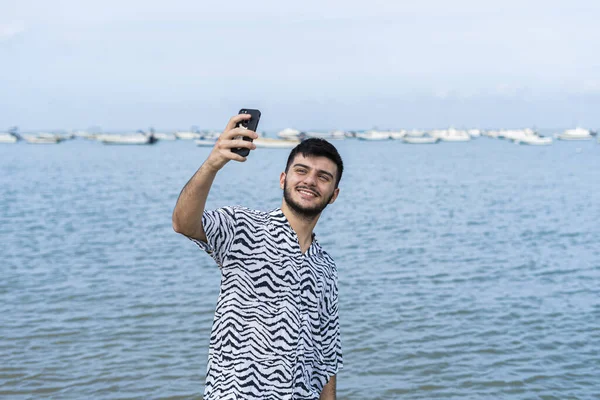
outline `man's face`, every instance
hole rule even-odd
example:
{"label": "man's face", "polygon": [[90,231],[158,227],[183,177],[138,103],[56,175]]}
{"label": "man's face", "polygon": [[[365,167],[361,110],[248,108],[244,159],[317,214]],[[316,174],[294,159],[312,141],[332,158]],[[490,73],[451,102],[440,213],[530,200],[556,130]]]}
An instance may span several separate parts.
{"label": "man's face", "polygon": [[292,162],[287,173],[282,173],[280,179],[280,185],[284,192],[284,199],[288,206],[297,214],[307,218],[311,218],[319,215],[326,206],[334,202],[340,190],[335,185],[337,170],[337,165],[332,161],[325,157],[305,157],[299,153]]}

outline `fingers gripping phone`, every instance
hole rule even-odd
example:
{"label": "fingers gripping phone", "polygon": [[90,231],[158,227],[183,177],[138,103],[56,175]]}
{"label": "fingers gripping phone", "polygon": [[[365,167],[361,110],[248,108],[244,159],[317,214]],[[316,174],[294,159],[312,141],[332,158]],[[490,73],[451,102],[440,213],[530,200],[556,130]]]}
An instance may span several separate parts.
{"label": "fingers gripping phone", "polygon": [[[250,114],[251,118],[247,120],[243,120],[236,125],[236,127],[240,127],[256,132],[260,118],[261,114],[260,110],[250,109],[241,109],[238,114]],[[248,156],[250,149],[246,148],[232,148],[231,151],[235,153],[244,157]],[[246,136],[238,136],[233,139],[241,139],[252,142],[252,139]]]}

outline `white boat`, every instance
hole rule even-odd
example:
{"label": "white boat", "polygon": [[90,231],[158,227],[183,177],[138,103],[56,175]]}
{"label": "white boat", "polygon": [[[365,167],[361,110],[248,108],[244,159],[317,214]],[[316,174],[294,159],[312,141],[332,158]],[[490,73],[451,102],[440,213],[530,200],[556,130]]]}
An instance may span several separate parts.
{"label": "white boat", "polygon": [[443,130],[433,130],[429,132],[432,137],[437,138],[443,141],[452,142],[464,142],[472,140],[470,136],[466,131],[461,130],[457,130],[453,128]]}
{"label": "white boat", "polygon": [[90,140],[96,140],[96,139],[99,134],[97,133],[92,133],[85,131],[80,130],[73,133],[74,137],[79,138]]}
{"label": "white boat", "polygon": [[181,132],[176,132],[175,135],[178,139],[185,140],[193,140],[200,139],[202,135],[197,132],[183,131]]}
{"label": "white boat", "polygon": [[64,133],[60,134],[54,134],[57,136],[62,140],[71,140],[75,138],[75,137],[74,133]]}
{"label": "white boat", "polygon": [[361,140],[372,141],[389,140],[390,138],[390,134],[389,132],[373,130],[369,130],[369,131],[355,134],[357,139]]}
{"label": "white boat", "polygon": [[23,138],[27,143],[32,144],[58,144],[65,139],[56,134],[48,133],[39,133],[32,135],[24,135]]}
{"label": "white boat", "polygon": [[441,139],[429,136],[406,136],[402,139],[404,143],[413,144],[434,144],[439,142],[440,140]]}
{"label": "white boat", "polygon": [[558,140],[567,140],[571,141],[576,140],[591,140],[593,137],[590,131],[586,129],[581,128],[577,127],[579,128],[565,130],[563,133],[555,135]]}
{"label": "white boat", "polygon": [[104,144],[119,145],[140,145],[153,144],[158,140],[151,134],[139,133],[133,134],[106,134],[97,136],[97,140]]}
{"label": "white boat", "polygon": [[495,137],[499,139],[504,139],[513,140],[520,137],[524,136],[524,132],[523,134],[520,130],[508,130],[503,130],[497,131],[497,132]]}
{"label": "white boat", "polygon": [[482,134],[480,129],[470,129],[466,132],[472,137],[480,137],[481,135]]}
{"label": "white boat", "polygon": [[484,132],[483,131],[483,135],[491,138],[498,138],[500,131],[496,130],[489,130]]}
{"label": "white boat", "polygon": [[277,137],[284,139],[293,140],[297,140],[302,132],[298,130],[291,128],[286,128],[277,133]]}
{"label": "white boat", "polygon": [[[346,139],[347,135],[345,131],[338,130],[327,132],[306,132],[305,134],[306,138],[319,138],[327,140],[341,140]],[[291,138],[301,138],[300,134]],[[279,136],[283,138],[285,136]]]}
{"label": "white boat", "polygon": [[502,130],[497,133],[497,138],[502,139],[509,140],[515,142],[522,141],[526,141],[530,139],[535,142],[535,138],[539,136],[534,130],[527,128],[525,129],[518,129]]}
{"label": "white boat", "polygon": [[389,132],[389,135],[391,139],[396,140],[400,140],[402,139],[407,135],[407,131],[405,130],[401,130],[399,131],[393,131]]}
{"label": "white boat", "polygon": [[508,130],[501,131],[498,136],[500,138],[510,140],[516,144],[537,145],[548,145],[552,144],[552,138],[540,136],[537,132],[527,127],[526,129]]}
{"label": "white boat", "polygon": [[308,131],[304,133],[304,137],[307,138],[315,138],[328,139],[328,133],[326,132],[318,132]]}
{"label": "white boat", "polygon": [[[210,132],[202,133],[200,139],[208,139],[215,140],[215,141],[219,138],[222,133],[223,132],[217,131],[212,131]],[[256,132],[260,137],[261,133],[260,132]]]}
{"label": "white boat", "polygon": [[334,140],[343,140],[351,136],[350,135],[350,134],[344,131],[340,130],[332,130],[334,131],[330,131],[328,135],[329,135],[328,138]]}
{"label": "white boat", "polygon": [[292,140],[276,139],[260,137],[253,141],[257,148],[293,148],[300,144],[300,140]]}
{"label": "white boat", "polygon": [[405,136],[408,137],[422,137],[427,134],[426,133],[425,131],[416,129],[412,129],[411,131],[406,132]]}
{"label": "white boat", "polygon": [[9,144],[15,143],[23,138],[18,134],[18,127],[13,127],[8,130],[8,131],[4,132],[0,132],[0,143],[11,143]]}
{"label": "white boat", "polygon": [[515,144],[534,145],[551,145],[553,141],[552,138],[542,136],[534,135],[532,136],[528,136],[513,140]]}
{"label": "white boat", "polygon": [[215,139],[196,139],[195,142],[196,145],[202,147],[214,147],[214,144],[215,146],[217,140]]}
{"label": "white boat", "polygon": [[14,133],[6,133],[2,132],[4,133],[0,133],[0,143],[5,143],[3,144],[11,143],[9,144],[16,143],[19,139],[19,137],[18,136],[13,134]]}
{"label": "white boat", "polygon": [[16,143],[18,140],[19,139],[15,136],[11,134],[7,133],[0,133],[0,143]]}
{"label": "white boat", "polygon": [[441,138],[442,141],[451,142],[466,142],[471,140],[471,137],[467,134],[465,135],[454,135],[448,136]]}
{"label": "white boat", "polygon": [[169,141],[173,141],[177,140],[177,136],[176,138],[175,134],[163,133],[153,133],[156,139],[160,140]]}

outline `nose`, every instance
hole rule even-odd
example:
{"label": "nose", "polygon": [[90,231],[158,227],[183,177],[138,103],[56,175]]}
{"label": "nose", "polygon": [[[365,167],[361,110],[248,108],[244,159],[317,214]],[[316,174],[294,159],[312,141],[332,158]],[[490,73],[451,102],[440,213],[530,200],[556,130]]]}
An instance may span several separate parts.
{"label": "nose", "polygon": [[316,173],[309,173],[305,175],[305,177],[304,181],[307,185],[312,186],[316,186],[317,178]]}

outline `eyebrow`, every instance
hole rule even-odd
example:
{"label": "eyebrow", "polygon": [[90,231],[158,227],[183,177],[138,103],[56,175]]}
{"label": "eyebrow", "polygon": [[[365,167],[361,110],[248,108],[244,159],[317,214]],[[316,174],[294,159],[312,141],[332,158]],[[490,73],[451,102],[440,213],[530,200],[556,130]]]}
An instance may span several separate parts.
{"label": "eyebrow", "polygon": [[[297,163],[292,166],[294,167],[301,167],[305,168],[309,170],[312,169],[312,168],[306,165],[298,163]],[[329,176],[333,179],[335,179],[334,178],[333,174],[325,170],[316,170],[320,173],[323,173]]]}

